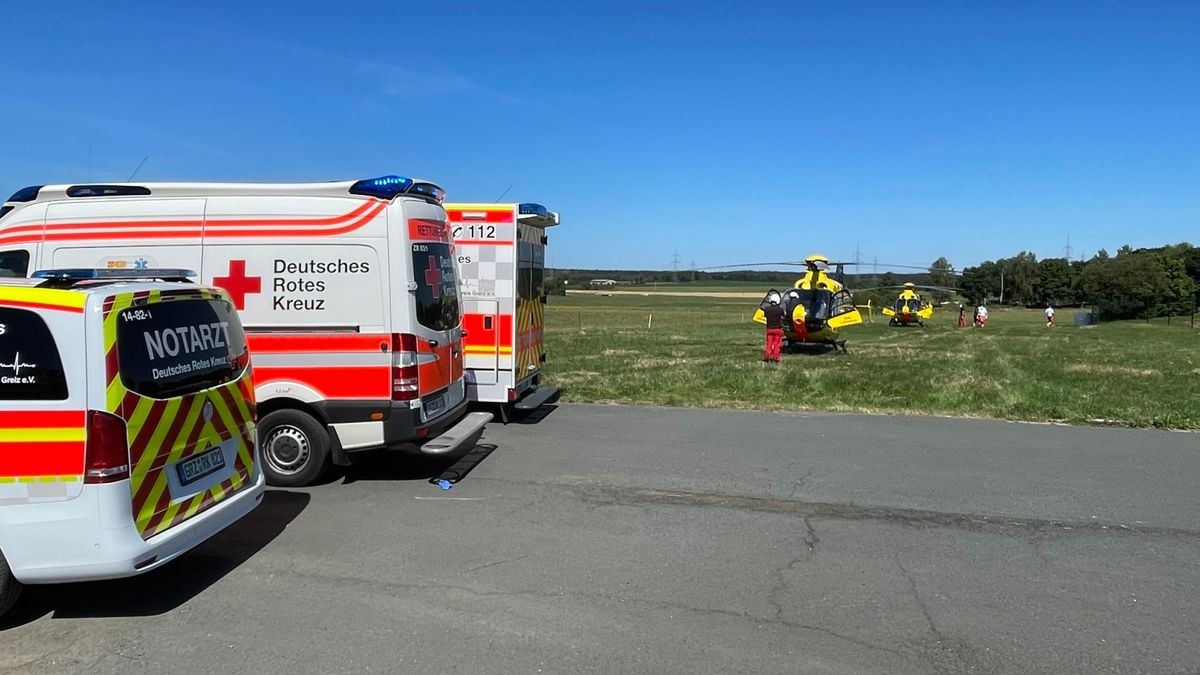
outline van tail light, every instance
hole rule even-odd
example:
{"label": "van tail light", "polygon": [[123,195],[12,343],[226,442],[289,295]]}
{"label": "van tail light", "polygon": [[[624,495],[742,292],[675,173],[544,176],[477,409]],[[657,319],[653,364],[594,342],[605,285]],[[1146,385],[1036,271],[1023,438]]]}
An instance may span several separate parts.
{"label": "van tail light", "polygon": [[125,422],[117,416],[100,411],[90,410],[87,416],[84,484],[99,484],[116,482],[130,477],[130,472]]}
{"label": "van tail light", "polygon": [[417,339],[415,335],[401,333],[392,335],[392,401],[407,401],[417,399],[419,395],[419,382],[417,356]]}

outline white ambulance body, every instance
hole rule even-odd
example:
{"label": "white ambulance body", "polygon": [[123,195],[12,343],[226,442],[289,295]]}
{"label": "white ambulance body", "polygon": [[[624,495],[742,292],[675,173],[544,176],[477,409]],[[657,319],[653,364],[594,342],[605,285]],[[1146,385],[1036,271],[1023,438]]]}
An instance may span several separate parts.
{"label": "white ambulance body", "polygon": [[426,453],[451,453],[474,443],[490,416],[479,412],[467,417],[457,283],[441,189],[431,183],[390,176],[368,180],[305,184],[174,183],[39,186],[18,191],[0,210],[0,273],[23,276],[36,268],[110,268],[167,267],[199,270],[199,281],[226,289],[239,310],[252,354],[259,411],[259,444],[268,481],[279,486],[311,483],[332,463],[347,464],[350,451],[419,443]]}
{"label": "white ambulance body", "polygon": [[543,286],[545,262],[546,229],[559,224],[559,215],[537,204],[482,204],[452,203],[445,206],[454,241],[460,281],[466,349],[467,392],[470,399],[481,402],[505,404],[512,403],[519,409],[534,409],[552,397],[558,390],[541,384],[541,368],[545,358],[543,340],[545,295]]}

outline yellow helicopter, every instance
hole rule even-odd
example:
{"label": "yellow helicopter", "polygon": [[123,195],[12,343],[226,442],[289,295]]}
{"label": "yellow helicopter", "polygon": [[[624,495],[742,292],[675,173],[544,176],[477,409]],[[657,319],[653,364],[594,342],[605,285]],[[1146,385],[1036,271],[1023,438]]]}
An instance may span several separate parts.
{"label": "yellow helicopter", "polygon": [[913,325],[924,326],[924,321],[931,319],[934,311],[932,304],[917,292],[918,286],[908,281],[903,286],[898,296],[891,306],[882,307],[881,313],[889,318],[889,325],[904,327]]}
{"label": "yellow helicopter", "polygon": [[[814,254],[805,259],[806,273],[790,288],[782,292],[772,289],[767,293],[753,317],[754,322],[766,324],[764,310],[774,298],[782,307],[786,318],[784,329],[785,346],[802,345],[820,345],[832,347],[836,350],[846,354],[846,341],[839,338],[839,331],[849,326],[861,324],[863,320],[850,293],[843,285],[843,263],[831,263],[826,256]],[[836,266],[835,276],[829,276],[830,265]]]}

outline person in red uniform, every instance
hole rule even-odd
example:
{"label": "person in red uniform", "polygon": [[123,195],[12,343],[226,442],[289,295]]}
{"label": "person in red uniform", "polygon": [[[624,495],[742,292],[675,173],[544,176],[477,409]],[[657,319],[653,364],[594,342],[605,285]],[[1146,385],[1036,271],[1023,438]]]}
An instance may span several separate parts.
{"label": "person in red uniform", "polygon": [[779,296],[773,295],[769,299],[769,305],[763,310],[766,320],[766,342],[764,356],[764,361],[773,362],[780,362],[783,333],[784,310],[779,306]]}

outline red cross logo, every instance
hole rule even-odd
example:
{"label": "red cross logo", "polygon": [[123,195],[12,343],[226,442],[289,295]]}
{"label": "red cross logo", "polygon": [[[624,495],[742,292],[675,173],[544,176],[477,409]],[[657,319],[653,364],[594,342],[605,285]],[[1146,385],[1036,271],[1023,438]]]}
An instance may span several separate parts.
{"label": "red cross logo", "polygon": [[428,267],[424,274],[424,280],[432,289],[432,295],[435,299],[440,298],[440,286],[442,278],[442,274],[437,266],[437,261],[435,256],[429,256],[428,261]]}
{"label": "red cross logo", "polygon": [[251,277],[246,275],[246,260],[229,260],[228,276],[215,276],[212,281],[213,284],[222,288],[228,292],[232,299],[236,308],[240,310],[245,307],[245,298],[247,294],[256,294],[261,292],[261,277]]}

